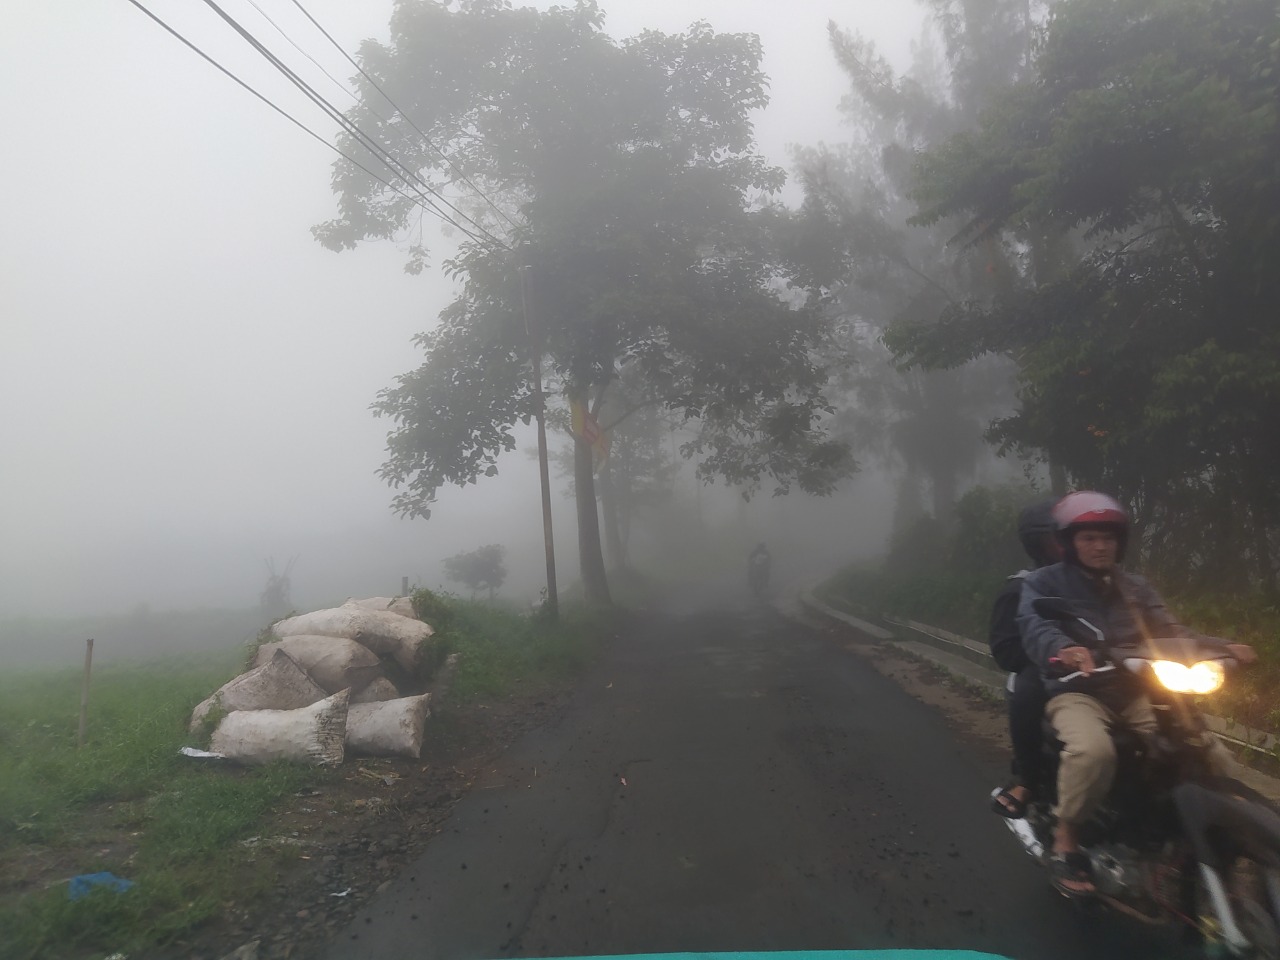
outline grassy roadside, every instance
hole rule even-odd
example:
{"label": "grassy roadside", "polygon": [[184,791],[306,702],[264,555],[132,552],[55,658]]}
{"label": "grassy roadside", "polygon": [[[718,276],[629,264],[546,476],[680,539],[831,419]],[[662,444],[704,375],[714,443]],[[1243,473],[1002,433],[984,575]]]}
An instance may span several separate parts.
{"label": "grassy roadside", "polygon": [[[191,707],[234,672],[235,653],[225,658],[175,660],[157,664],[116,664],[97,671],[92,685],[87,743],[81,750],[75,744],[80,685],[79,670],[34,671],[6,676],[0,684],[0,860],[4,869],[0,892],[0,956],[19,958],[94,956],[161,945],[217,912],[222,901],[253,889],[254,877],[235,852],[235,844],[280,795],[298,789],[314,772],[282,767],[226,775],[179,756]],[[136,883],[126,894],[97,890],[81,901],[68,900],[67,878],[106,871]],[[50,860],[59,868],[52,887],[47,879]]]}
{"label": "grassy roadside", "polygon": [[[284,765],[250,769],[210,767],[177,754],[191,739],[185,731],[191,708],[240,669],[244,649],[234,648],[215,658],[189,657],[160,664],[118,663],[94,672],[88,742],[83,750],[75,747],[80,675],[77,669],[37,670],[3,676],[0,688],[0,957],[30,959],[154,955],[236,904],[249,902],[273,886],[278,876],[280,852],[242,844],[281,803],[307,787],[321,786],[337,772]],[[450,699],[499,698],[527,683],[572,676],[587,664],[610,625],[607,617],[568,606],[557,624],[489,606],[445,599],[439,609],[441,650],[460,654]],[[134,882],[124,894],[101,889],[78,901],[68,899],[68,878],[105,871]]]}
{"label": "grassy roadside", "polygon": [[887,575],[877,564],[860,563],[848,566],[814,589],[814,593],[825,602],[846,612],[874,621],[886,614],[918,620],[979,640],[985,637],[989,624],[991,603],[1004,578],[981,573],[952,575],[935,573],[911,577]]}
{"label": "grassy roadside", "polygon": [[[839,609],[876,622],[886,614],[928,623],[983,642],[987,634],[991,603],[1004,578],[982,573],[928,573],[917,576],[889,573],[876,564],[854,564],[837,572],[813,591],[819,598]],[[1280,630],[1280,611],[1260,597],[1227,598],[1211,595],[1167,595],[1169,606],[1194,630],[1251,644],[1259,651],[1259,663],[1234,675],[1222,693],[1206,699],[1206,708],[1217,715],[1262,730],[1280,730]]]}
{"label": "grassy roadside", "polygon": [[593,659],[601,637],[612,635],[613,612],[593,609],[578,603],[562,603],[558,620],[553,622],[543,611],[527,615],[484,602],[460,600],[423,589],[414,594],[415,608],[421,617],[434,625],[439,643],[439,657],[459,653],[458,669],[451,687],[451,696],[464,700],[479,697],[500,697],[514,690],[517,685],[576,675]]}

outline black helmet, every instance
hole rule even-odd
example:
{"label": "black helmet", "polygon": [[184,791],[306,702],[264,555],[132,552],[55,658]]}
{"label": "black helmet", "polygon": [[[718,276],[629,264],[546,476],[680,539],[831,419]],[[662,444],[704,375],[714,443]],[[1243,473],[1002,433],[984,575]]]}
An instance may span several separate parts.
{"label": "black helmet", "polygon": [[1029,505],[1022,510],[1018,517],[1017,528],[1019,538],[1026,552],[1039,567],[1054,562],[1054,558],[1046,548],[1046,541],[1053,537],[1057,531],[1057,525],[1053,512],[1058,500],[1054,498],[1048,498]]}

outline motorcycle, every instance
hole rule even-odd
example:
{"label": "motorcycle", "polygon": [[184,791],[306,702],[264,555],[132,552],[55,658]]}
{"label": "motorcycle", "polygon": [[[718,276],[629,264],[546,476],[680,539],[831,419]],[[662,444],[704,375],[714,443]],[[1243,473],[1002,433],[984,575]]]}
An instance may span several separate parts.
{"label": "motorcycle", "polygon": [[[1220,945],[1233,957],[1280,959],[1280,809],[1238,780],[1213,776],[1208,760],[1212,739],[1193,698],[1220,690],[1236,662],[1224,649],[1190,638],[1152,639],[1139,654],[1126,648],[1122,658],[1114,654],[1102,632],[1061,598],[1039,598],[1033,603],[1039,616],[1057,621],[1068,636],[1102,655],[1094,674],[1129,670],[1143,683],[1155,709],[1158,733],[1146,738],[1120,726],[1113,731],[1117,749],[1116,777],[1107,798],[1080,833],[1081,849],[1091,862],[1096,901],[1131,918],[1153,925],[1181,922],[1189,940]],[[1028,853],[1044,866],[1052,853],[1059,744],[1046,721],[1044,773],[1024,818],[1005,821]],[[1064,684],[1083,676],[1078,671],[1055,678]]]}
{"label": "motorcycle", "polygon": [[748,564],[748,586],[751,596],[758,600],[763,597],[768,585],[770,570],[770,558],[767,553],[757,552],[751,555]]}

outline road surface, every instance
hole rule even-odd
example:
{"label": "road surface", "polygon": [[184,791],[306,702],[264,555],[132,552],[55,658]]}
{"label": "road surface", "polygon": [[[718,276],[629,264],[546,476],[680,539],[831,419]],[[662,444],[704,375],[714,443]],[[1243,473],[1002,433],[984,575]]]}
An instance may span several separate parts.
{"label": "road surface", "polygon": [[915,699],[858,654],[766,608],[649,618],[610,645],[559,720],[515,745],[463,800],[423,857],[371,903],[329,947],[325,960],[439,960],[692,951],[900,948],[967,948],[1025,960],[1165,960],[1185,955],[1173,930],[1152,929],[1100,912],[1081,912],[1058,897],[985,804],[1007,761],[989,743],[967,738],[943,714]]}

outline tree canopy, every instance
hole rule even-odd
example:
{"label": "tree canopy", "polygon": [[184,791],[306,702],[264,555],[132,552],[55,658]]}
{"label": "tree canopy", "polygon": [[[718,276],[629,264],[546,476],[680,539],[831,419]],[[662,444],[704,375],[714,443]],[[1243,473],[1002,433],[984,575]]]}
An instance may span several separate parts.
{"label": "tree canopy", "polygon": [[447,577],[453,581],[462,583],[474,593],[480,590],[488,590],[490,600],[505,581],[507,574],[505,563],[505,549],[502,545],[492,544],[480,547],[473,551],[458,554],[447,558],[443,561]]}
{"label": "tree canopy", "polygon": [[[923,225],[958,219],[955,243],[999,247],[1015,268],[1009,287],[944,307],[939,316],[898,322],[886,338],[901,359],[928,366],[951,366],[988,352],[1012,356],[1021,368],[1017,411],[997,424],[993,436],[1005,445],[1048,452],[1078,484],[1112,490],[1140,509],[1147,544],[1169,572],[1275,584],[1273,549],[1280,508],[1280,329],[1276,322],[1280,242],[1280,20],[1273,0],[1059,0],[1046,24],[1031,76],[1007,89],[976,126],[919,158],[916,193]],[[1053,233],[1071,238],[1071,255],[1054,271],[1033,257],[1036,238]]]}
{"label": "tree canopy", "polygon": [[[456,5],[400,2],[393,16],[390,44],[362,46],[365,68],[406,113],[381,121],[378,93],[367,85],[353,117],[388,142],[402,143],[401,158],[433,184],[473,187],[495,203],[487,208],[474,198],[466,209],[497,234],[504,218],[511,229],[496,241],[468,238],[448,267],[463,283],[463,293],[441,314],[439,326],[417,338],[426,360],[380,396],[374,410],[395,420],[382,476],[400,488],[396,509],[425,517],[440,485],[469,483],[495,472],[498,455],[515,447],[514,425],[535,415],[530,376],[531,345],[522,318],[522,292],[535,313],[536,337],[563,395],[600,407],[608,387],[626,371],[641,388],[633,402],[666,409],[699,428],[685,453],[699,456],[702,471],[746,485],[825,492],[852,467],[846,446],[826,435],[826,371],[815,359],[827,336],[827,317],[790,297],[773,228],[780,215],[764,202],[784,178],[756,152],[749,113],[767,102],[759,41],[755,36],[716,33],[701,23],[680,34],[645,33],[620,42],[604,33],[601,11],[590,1],[541,12],[492,0],[468,0]],[[333,176],[340,216],[315,229],[320,241],[338,250],[368,238],[393,236],[408,225],[412,204],[341,161]],[[589,449],[579,442],[576,482],[583,574],[589,597],[606,599]],[[414,249],[409,268],[420,268],[427,251]]]}

